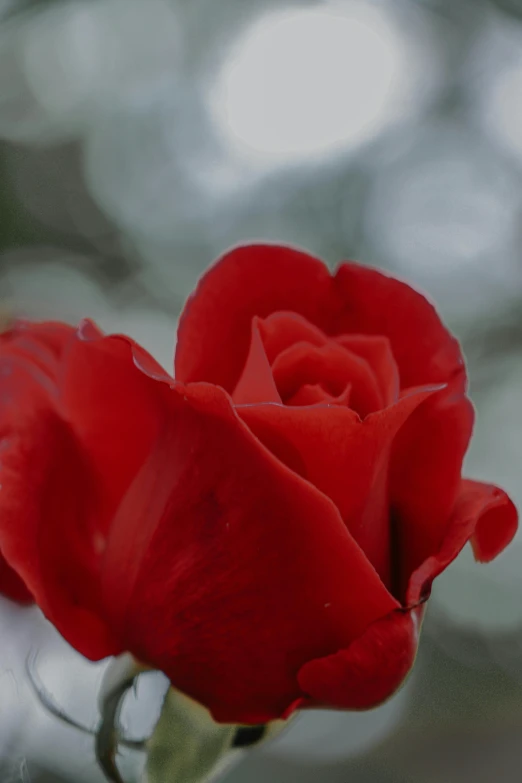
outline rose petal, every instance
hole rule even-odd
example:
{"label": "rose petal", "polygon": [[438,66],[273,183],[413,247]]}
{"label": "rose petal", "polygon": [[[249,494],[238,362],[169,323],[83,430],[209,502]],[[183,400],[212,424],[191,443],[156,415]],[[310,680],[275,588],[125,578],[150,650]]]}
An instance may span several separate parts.
{"label": "rose petal", "polygon": [[[432,383],[457,383],[463,389],[466,380],[464,363],[458,343],[445,328],[435,310],[425,297],[404,283],[375,270],[353,263],[342,264],[333,279],[322,262],[305,253],[282,246],[252,245],[234,249],[217,262],[203,277],[186,306],[179,324],[175,364],[177,378],[183,381],[206,380],[220,385],[230,391],[235,387],[248,352],[251,319],[256,315],[265,318],[280,311],[295,312],[330,336],[353,334],[381,335],[389,339],[393,355],[399,368],[401,388]],[[228,348],[225,356],[221,350],[225,344]]]}
{"label": "rose petal", "polygon": [[398,368],[394,358],[388,338],[381,336],[355,335],[344,335],[336,339],[340,344],[349,351],[365,359],[372,369],[381,393],[384,405],[390,405],[398,400],[400,388],[400,382]]}
{"label": "rose petal", "polygon": [[310,661],[301,668],[298,677],[301,687],[317,705],[328,705],[344,709],[357,710],[375,707],[391,696],[403,682],[414,663],[418,644],[421,608],[410,611],[395,611],[373,623],[363,634],[348,647],[330,656]]}
{"label": "rose petal", "polygon": [[39,389],[34,387],[32,405],[26,387],[23,391],[23,410],[19,408],[15,416],[0,415],[0,439],[7,444],[2,453],[0,504],[0,546],[7,561],[17,572],[40,607],[72,645],[89,657],[99,658],[122,651],[100,616],[94,571],[94,553],[85,535],[93,491],[89,477],[70,431],[56,415]]}
{"label": "rose petal", "polygon": [[[5,433],[0,443],[0,482],[4,458],[9,462],[9,455],[13,445],[6,436],[6,421],[13,417],[19,418],[18,409],[28,405],[29,409],[34,398],[31,391],[35,384],[35,376],[44,377],[46,385],[53,373],[56,357],[60,352],[64,343],[72,333],[72,328],[59,324],[48,324],[34,326],[40,339],[30,339],[27,334],[30,327],[27,322],[15,321],[11,327],[0,334],[0,430]],[[33,603],[33,597],[23,580],[0,554],[0,593],[21,604]],[[31,365],[35,365],[35,374],[30,373]],[[2,506],[2,499],[0,495],[0,509]]]}
{"label": "rose petal", "polygon": [[424,296],[405,283],[376,270],[353,263],[343,263],[335,274],[335,290],[342,304],[337,313],[332,327],[336,334],[366,334],[386,336],[390,342],[392,352],[400,373],[401,389],[433,383],[456,383],[462,390],[466,382],[465,367],[459,344],[442,323],[435,309]]}
{"label": "rose petal", "polygon": [[305,342],[319,347],[326,344],[328,340],[327,336],[318,328],[297,313],[281,312],[276,312],[263,319],[259,319],[259,327],[270,365],[281,352],[298,342]]}
{"label": "rose petal", "polygon": [[291,397],[285,402],[289,406],[306,406],[318,404],[323,404],[347,406],[349,405],[352,386],[347,384],[344,391],[339,395],[335,397],[327,393],[320,384],[305,384]]}
{"label": "rose petal", "polygon": [[30,604],[34,602],[33,596],[23,581],[18,575],[15,570],[11,568],[5,560],[0,555],[0,593],[13,601],[22,604]]}
{"label": "rose petal", "polygon": [[252,322],[250,350],[240,378],[233,393],[232,398],[235,404],[263,402],[282,402],[277,389],[260,334],[259,319],[254,318]]}
{"label": "rose petal", "polygon": [[330,394],[335,397],[341,395],[349,383],[351,387],[350,401],[352,408],[362,416],[383,407],[383,400],[375,377],[370,366],[365,360],[343,348],[333,341],[328,342],[320,348],[306,343],[297,343],[278,354],[272,366],[272,371],[275,382],[282,399],[285,403],[296,394],[303,385],[318,383]]}
{"label": "rose petal", "polygon": [[32,365],[37,366],[48,374],[53,377],[59,360],[67,343],[72,337],[75,329],[69,325],[58,322],[50,322],[34,323],[23,320],[16,320],[9,330],[0,333],[0,348],[3,356],[12,351],[19,357],[28,359]]}
{"label": "rose petal", "polygon": [[200,280],[195,291],[186,304],[179,322],[175,361],[175,376],[182,381],[208,381],[219,385],[231,392],[235,387],[246,359],[250,338],[250,324],[255,315],[264,318],[277,311],[292,311],[300,314],[312,323],[320,325],[328,317],[329,297],[332,281],[328,269],[319,261],[307,254],[287,247],[263,245],[251,245],[234,249],[221,258]]}
{"label": "rose petal", "polygon": [[6,401],[16,387],[16,395],[23,393],[26,384],[12,384],[10,375],[18,376],[19,372],[25,372],[44,390],[51,395],[56,394],[56,377],[59,371],[60,359],[69,341],[74,338],[74,330],[71,326],[52,322],[32,324],[26,321],[15,321],[10,329],[0,334],[0,359],[1,363],[0,376],[0,401],[5,412]]}
{"label": "rose petal", "polygon": [[438,551],[460,487],[462,464],[472,431],[474,414],[470,401],[461,393],[446,388],[426,400],[414,413],[399,433],[392,452],[390,475],[390,502],[394,520],[395,560],[396,564],[394,594],[403,598],[412,572],[427,558]]}
{"label": "rose petal", "polygon": [[[437,390],[427,388],[402,400],[395,405],[370,415],[362,423],[353,410],[337,406],[319,405],[305,408],[274,405],[260,405],[238,406],[237,411],[253,432],[278,458],[286,462],[286,456],[291,455],[288,465],[333,500],[348,528],[386,584],[390,584],[390,525],[388,489],[388,470],[390,450],[396,434],[419,405]],[[299,455],[299,461],[294,458],[294,454]]]}
{"label": "rose petal", "polygon": [[63,362],[60,407],[61,413],[74,429],[75,435],[97,480],[99,512],[93,521],[100,548],[104,546],[105,533],[121,499],[151,448],[163,424],[164,414],[159,396],[162,385],[155,382],[156,378],[173,381],[148,353],[129,338],[117,335],[105,337],[91,322],[83,322],[77,338],[71,343]]}
{"label": "rose petal", "polygon": [[471,540],[476,559],[485,562],[492,560],[510,543],[516,533],[518,522],[518,515],[515,506],[504,491],[494,486],[469,480],[462,480],[459,493],[450,520],[438,551],[426,559],[412,575],[408,586],[407,597],[408,606],[425,599],[429,595],[433,579],[445,569],[455,558],[467,542]]}
{"label": "rose petal", "polygon": [[[137,418],[127,404],[145,402],[136,392],[145,377],[138,369],[130,346],[117,338],[103,338],[95,325],[85,323],[77,336],[71,327],[56,330],[53,324],[21,325],[0,341],[0,435],[1,439],[0,546],[9,564],[16,569],[43,610],[68,640],[87,657],[99,658],[122,650],[105,623],[99,602],[97,572],[104,544],[103,529],[130,479],[141,427],[147,420],[148,409],[144,404],[133,431],[128,424]],[[127,417],[123,427],[117,428],[123,415]],[[157,389],[159,385],[147,378],[148,383]],[[125,467],[128,471],[122,488]],[[97,445],[91,453],[87,446]]]}
{"label": "rose petal", "polygon": [[172,389],[169,425],[162,432],[162,439],[131,488],[114,521],[104,564],[104,597],[113,623],[137,657],[163,670],[182,691],[205,703],[219,721],[260,722],[279,716],[301,695],[295,676],[305,661],[329,654],[353,641],[373,621],[398,606],[346,529],[331,501],[276,460],[239,420],[223,390],[202,383]]}

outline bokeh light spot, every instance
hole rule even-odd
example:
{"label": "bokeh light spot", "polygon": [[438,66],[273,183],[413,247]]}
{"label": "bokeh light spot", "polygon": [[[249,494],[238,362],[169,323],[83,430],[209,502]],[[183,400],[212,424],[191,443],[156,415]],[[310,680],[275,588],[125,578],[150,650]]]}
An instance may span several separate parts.
{"label": "bokeh light spot", "polygon": [[363,3],[351,2],[341,6],[327,5],[321,10],[289,10],[265,15],[246,32],[224,65],[214,91],[213,104],[217,119],[225,132],[248,149],[264,156],[296,157],[335,151],[340,148],[355,146],[375,135],[396,115],[402,94],[407,90],[408,75],[406,49],[400,33],[391,18]]}

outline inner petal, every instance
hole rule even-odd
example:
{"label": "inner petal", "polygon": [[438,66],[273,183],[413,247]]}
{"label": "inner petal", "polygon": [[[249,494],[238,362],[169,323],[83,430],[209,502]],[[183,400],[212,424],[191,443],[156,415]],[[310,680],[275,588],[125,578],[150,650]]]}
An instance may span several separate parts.
{"label": "inner petal", "polygon": [[399,400],[400,382],[399,371],[392,351],[389,339],[383,336],[363,335],[342,335],[335,340],[344,347],[367,361],[370,365],[374,373],[381,393],[386,405],[391,405]]}
{"label": "inner petal", "polygon": [[233,403],[238,404],[245,404],[263,402],[276,402],[281,403],[281,398],[278,391],[260,334],[259,319],[255,318],[252,321],[251,341],[247,359],[241,375],[232,395]]}
{"label": "inner petal", "polygon": [[317,346],[325,345],[329,339],[320,329],[309,322],[302,316],[296,313],[280,311],[272,314],[264,319],[257,319],[260,332],[270,365],[280,353],[298,342],[305,342]]}
{"label": "inner petal", "polygon": [[335,397],[328,393],[321,384],[305,384],[288,400],[286,404],[292,406],[306,406],[318,404],[333,404],[349,406],[352,385],[348,384],[342,394]]}
{"label": "inner petal", "polygon": [[273,376],[282,401],[287,404],[293,399],[302,386],[319,384],[333,397],[338,397],[344,393],[348,384],[351,384],[350,406],[363,417],[386,406],[376,379],[368,362],[333,341],[329,341],[324,345],[319,347],[306,342],[297,343],[278,354],[272,366]]}

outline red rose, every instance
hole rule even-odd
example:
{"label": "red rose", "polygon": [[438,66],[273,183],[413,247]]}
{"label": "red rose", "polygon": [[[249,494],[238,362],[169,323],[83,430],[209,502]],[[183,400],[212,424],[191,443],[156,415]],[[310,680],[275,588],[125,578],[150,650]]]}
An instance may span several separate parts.
{"label": "red rose", "polygon": [[422,608],[433,580],[471,539],[477,560],[491,560],[509,543],[517,527],[516,509],[501,489],[461,479],[461,467],[472,429],[473,410],[465,394],[467,376],[459,347],[426,299],[401,282],[356,264],[342,264],[333,278],[321,262],[295,249],[254,245],[230,252],[202,278],[180,321],[174,380],[141,348],[121,335],[105,337],[88,321],[75,330],[62,324],[18,324],[0,338],[0,547],[7,562],[66,639],[84,655],[95,660],[127,650],[144,663],[164,671],[176,687],[208,706],[219,721],[257,723],[281,716],[297,706],[319,704],[345,708],[370,708],[397,689],[413,663]]}

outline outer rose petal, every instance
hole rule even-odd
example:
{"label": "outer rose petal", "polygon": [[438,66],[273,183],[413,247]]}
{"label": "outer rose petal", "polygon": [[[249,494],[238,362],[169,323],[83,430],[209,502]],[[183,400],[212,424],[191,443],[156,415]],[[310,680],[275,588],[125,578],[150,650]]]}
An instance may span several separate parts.
{"label": "outer rose petal", "polygon": [[23,604],[30,604],[34,602],[34,598],[23,581],[18,575],[7,563],[0,555],[0,593],[14,601]]}
{"label": "outer rose petal", "polygon": [[147,353],[129,338],[114,335],[106,337],[90,322],[83,322],[77,337],[71,344],[63,362],[60,407],[62,415],[68,420],[97,480],[99,491],[98,513],[93,520],[95,526],[92,532],[98,538],[98,547],[103,548],[107,528],[122,498],[158,436],[165,415],[159,393],[161,386],[150,375],[173,381]]}
{"label": "outer rose petal", "polygon": [[9,445],[2,454],[0,505],[0,545],[5,558],[23,580],[43,611],[72,645],[89,657],[98,658],[123,651],[100,616],[94,569],[95,554],[89,538],[85,535],[94,491],[88,469],[83,463],[70,431],[35,392],[34,408],[24,411],[16,421],[2,421],[0,436],[8,441]]}
{"label": "outer rose petal", "polygon": [[517,511],[513,503],[503,490],[491,485],[463,479],[450,521],[438,552],[429,557],[425,561],[411,576],[407,594],[408,605],[412,605],[428,597],[433,579],[441,573],[455,558],[470,539],[476,559],[485,562],[492,560],[511,542],[517,530]]}
{"label": "outer rose petal", "polygon": [[402,683],[413,665],[417,649],[422,611],[420,607],[410,611],[398,610],[375,622],[364,633],[347,648],[327,657],[310,661],[301,668],[298,677],[299,683],[314,703],[351,710],[366,709],[377,706],[393,694]]}
{"label": "outer rose petal", "polygon": [[[6,422],[11,419],[23,419],[31,414],[32,407],[40,397],[36,378],[40,379],[46,388],[52,391],[53,387],[48,381],[54,377],[57,361],[64,345],[73,333],[73,329],[63,324],[51,323],[37,325],[34,332],[28,322],[14,321],[10,327],[0,334],[0,433],[4,434],[0,442],[0,473],[4,457],[9,463],[13,445],[7,436],[8,430]],[[0,554],[0,593],[21,604],[33,603],[33,597],[23,580]],[[2,504],[0,496],[0,509]]]}
{"label": "outer rose petal", "polygon": [[328,318],[332,280],[329,272],[322,262],[305,253],[287,247],[263,245],[252,245],[231,250],[201,278],[195,291],[187,302],[179,322],[175,361],[175,377],[181,381],[208,381],[221,386],[230,392],[234,389],[246,359],[250,338],[250,324],[255,315],[264,318],[277,311],[293,311],[303,316],[313,324],[322,325]]}
{"label": "outer rose petal", "polygon": [[449,387],[432,396],[419,407],[401,430],[395,442],[391,460],[390,485],[390,502],[395,525],[396,541],[395,553],[397,582],[394,588],[394,594],[404,597],[407,585],[412,572],[427,558],[439,550],[460,487],[462,465],[471,435],[474,417],[473,405],[464,394]]}
{"label": "outer rose petal", "polygon": [[398,607],[347,530],[331,501],[280,463],[257,440],[235,414],[229,399],[220,389],[203,383],[169,389],[171,404],[170,419],[161,442],[133,484],[113,524],[104,563],[104,598],[113,626],[138,658],[165,671],[176,687],[207,705],[219,721],[256,723],[280,716],[302,695],[295,677],[305,662],[348,646],[370,623]]}
{"label": "outer rose petal", "polygon": [[385,583],[390,585],[390,529],[391,525],[388,494],[388,472],[390,451],[395,437],[408,418],[437,389],[427,388],[403,399],[395,405],[370,415],[363,421],[351,409],[330,405],[315,405],[311,407],[290,407],[278,405],[247,405],[237,407],[238,413],[262,442],[284,462],[333,500],[349,530]]}
{"label": "outer rose petal", "polygon": [[[218,384],[230,391],[235,387],[248,350],[251,318],[256,315],[264,317],[279,311],[290,311],[301,315],[329,335],[354,334],[382,335],[388,338],[399,369],[402,388],[432,383],[458,382],[463,388],[465,381],[465,367],[458,343],[445,328],[432,305],[423,296],[404,283],[375,270],[352,263],[342,264],[333,278],[320,261],[302,252],[281,246],[253,245],[234,249],[216,263],[203,277],[186,306],[179,325],[175,364],[177,378],[185,382],[205,380]],[[222,351],[223,344],[227,346],[226,356]]]}
{"label": "outer rose petal", "polygon": [[442,323],[435,309],[424,296],[405,283],[376,270],[353,263],[345,263],[340,266],[335,276],[336,292],[342,303],[342,308],[335,320],[334,330],[337,334],[364,333],[384,336],[389,338],[394,358],[399,368],[401,389],[432,383],[448,383],[452,381],[464,387],[466,378],[465,367],[459,344]]}
{"label": "outer rose petal", "polygon": [[57,322],[32,323],[27,321],[19,320],[13,323],[10,329],[0,333],[0,354],[5,368],[8,357],[15,358],[19,361],[25,360],[35,374],[39,369],[49,380],[55,381],[62,354],[69,341],[73,338],[75,330],[69,325]]}
{"label": "outer rose petal", "polygon": [[123,651],[105,621],[100,601],[98,575],[106,528],[116,506],[145,456],[143,452],[154,436],[144,430],[161,416],[154,395],[146,395],[144,385],[157,391],[161,385],[144,374],[136,365],[140,360],[152,372],[158,368],[145,352],[121,338],[104,338],[94,325],[86,322],[79,338],[72,328],[50,324],[21,324],[0,339],[0,436],[3,447],[0,501],[0,546],[8,561],[24,580],[42,609],[72,645],[85,655],[95,659]]}

